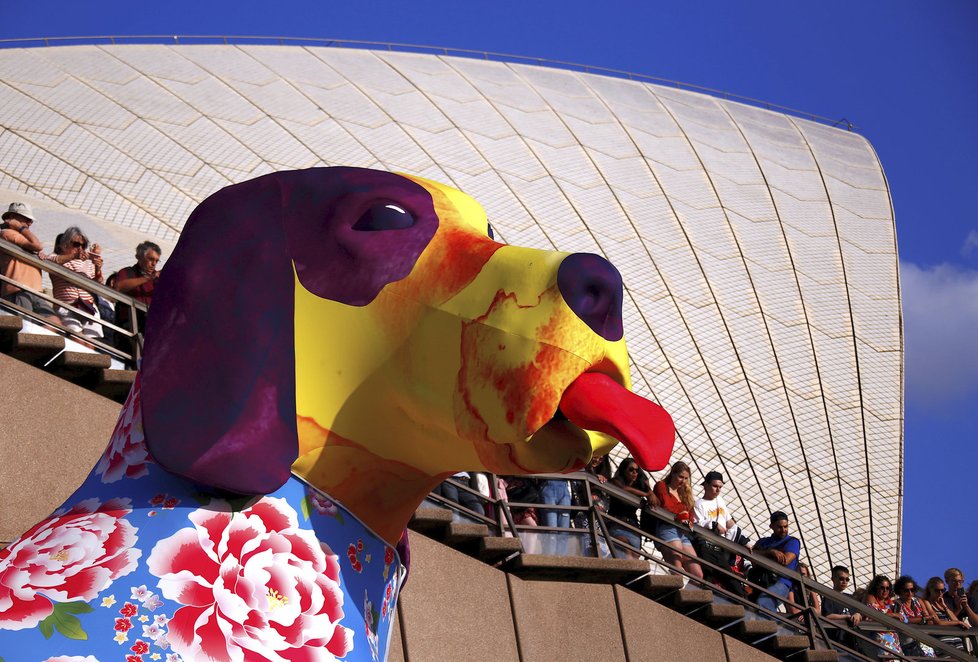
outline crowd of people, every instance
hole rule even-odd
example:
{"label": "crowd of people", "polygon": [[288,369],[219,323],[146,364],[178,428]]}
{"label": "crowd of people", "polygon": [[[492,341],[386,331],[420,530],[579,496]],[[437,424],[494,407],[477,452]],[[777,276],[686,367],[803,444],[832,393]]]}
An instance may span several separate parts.
{"label": "crowd of people", "polygon": [[[769,612],[783,612],[789,617],[809,609],[839,626],[829,636],[872,657],[900,651],[905,655],[930,656],[935,651],[915,640],[877,626],[869,629],[863,616],[830,594],[822,595],[783,575],[750,563],[726,545],[720,545],[701,533],[706,529],[780,566],[818,582],[809,565],[800,559],[801,542],[790,534],[790,518],[783,510],[770,513],[770,534],[752,543],[741,529],[721,493],[725,481],[719,471],[708,471],[702,482],[702,496],[694,499],[690,467],[682,461],[674,463],[662,480],[653,482],[632,458],[626,458],[614,469],[608,456],[595,456],[584,470],[599,484],[521,476],[497,476],[496,497],[521,505],[511,508],[514,523],[525,527],[572,528],[584,530],[577,536],[583,556],[610,556],[608,542],[600,532],[592,538],[591,508],[608,515],[607,531],[620,555],[638,558],[645,537],[653,540],[665,563],[697,583],[717,585],[739,596],[748,597]],[[978,627],[978,580],[965,587],[965,577],[958,568],[949,568],[942,577],[931,577],[922,591],[912,577],[902,576],[894,582],[884,575],[875,576],[865,588],[852,592],[849,597],[889,618],[897,618],[908,624],[946,628],[948,633],[937,637],[949,645],[964,649],[962,636],[953,634],[954,629]],[[455,478],[472,485],[471,493],[454,487],[454,495],[441,486],[439,493],[477,513],[490,515],[477,493],[489,498],[488,479],[465,473]],[[542,533],[541,553],[564,554],[568,548],[568,533]],[[850,575],[849,568],[838,564],[831,571],[832,588],[839,593],[849,593]],[[600,487],[610,485],[638,499],[628,500]],[[648,512],[654,507],[667,510],[672,520]],[[851,630],[861,627],[868,628],[863,639],[854,637]],[[572,511],[558,508],[569,504],[578,508]],[[751,589],[754,584],[767,590]]]}
{"label": "crowd of people", "polygon": [[[853,591],[850,597],[889,618],[893,618],[911,626],[926,626],[938,629],[937,639],[950,647],[965,650],[964,638],[954,632],[978,627],[978,580],[972,581],[965,589],[965,576],[960,569],[951,567],[940,576],[931,576],[922,590],[912,576],[904,575],[893,581],[886,575],[876,575],[867,586]],[[858,629],[865,620],[861,614],[828,597],[821,600],[821,614],[826,618],[848,628],[834,631],[832,637],[850,647],[883,656],[898,654],[921,657],[934,657],[938,654],[932,647],[896,631],[874,628],[867,636],[870,642],[856,638],[849,630]],[[832,588],[841,594],[849,590],[850,572],[846,566],[838,565],[831,569]]]}
{"label": "crowd of people", "polygon": [[[51,253],[46,253],[43,244],[32,229],[36,219],[31,206],[23,202],[12,202],[2,216],[0,238],[43,260],[49,261],[90,280],[100,283],[147,305],[151,303],[156,283],[160,275],[158,265],[162,252],[158,245],[150,241],[141,242],[136,248],[136,263],[103,277],[104,263],[100,246],[90,240],[78,226],[72,226],[57,235]],[[0,252],[0,273],[16,283],[0,282],[0,298],[38,315],[41,319],[56,323],[84,338],[101,341],[128,352],[130,348],[128,338],[117,338],[101,321],[106,321],[125,329],[131,329],[130,306],[115,306],[112,301],[87,288],[75,284],[55,271],[51,271],[52,297],[59,303],[55,304],[36,294],[42,291],[42,269],[5,252]],[[137,309],[136,330],[141,331],[145,325],[144,312]]]}
{"label": "crowd of people", "polygon": [[[584,482],[526,476],[499,476],[492,496],[487,480],[482,474],[462,472],[437,487],[433,492],[479,515],[487,515],[488,498],[494,496],[516,504],[510,508],[514,524],[523,527],[545,527],[540,536],[542,554],[567,554],[572,537],[579,540],[581,554],[588,556],[611,556],[609,542],[591,520],[591,508],[608,515],[607,531],[618,556],[638,558],[645,539],[653,539],[665,562],[678,572],[702,583],[715,583],[741,595],[747,595],[742,582],[712,568],[718,566],[743,575],[747,568],[740,556],[697,532],[695,525],[743,546],[751,547],[791,569],[797,568],[798,540],[787,535],[787,515],[776,512],[779,527],[771,539],[766,538],[753,545],[740,527],[721,493],[725,481],[719,471],[710,471],[702,482],[703,496],[694,499],[690,467],[683,462],[676,462],[663,479],[653,483],[633,458],[625,458],[614,469],[609,456],[595,456],[584,469],[600,486],[609,485],[616,489],[595,489]],[[581,535],[573,536],[553,531],[568,528],[581,529]],[[789,585],[784,592],[779,588],[770,589],[785,598],[791,590]],[[672,514],[672,520],[655,511],[656,507]],[[458,483],[470,486],[470,491],[459,487]],[[622,498],[621,493],[631,495],[634,499]],[[599,534],[588,535],[593,527]]]}

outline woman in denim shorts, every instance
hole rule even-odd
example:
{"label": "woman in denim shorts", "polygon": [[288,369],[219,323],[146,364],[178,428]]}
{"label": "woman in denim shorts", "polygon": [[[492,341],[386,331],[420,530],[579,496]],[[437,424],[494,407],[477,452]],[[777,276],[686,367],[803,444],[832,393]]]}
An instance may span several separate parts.
{"label": "woman in denim shorts", "polygon": [[684,462],[678,461],[672,465],[669,474],[655,485],[654,492],[663,507],[675,514],[676,524],[660,523],[656,534],[665,542],[657,546],[666,562],[678,569],[683,569],[695,578],[703,579],[702,568],[696,560],[696,554],[692,544],[692,532],[690,526],[694,504],[690,482],[690,469]]}

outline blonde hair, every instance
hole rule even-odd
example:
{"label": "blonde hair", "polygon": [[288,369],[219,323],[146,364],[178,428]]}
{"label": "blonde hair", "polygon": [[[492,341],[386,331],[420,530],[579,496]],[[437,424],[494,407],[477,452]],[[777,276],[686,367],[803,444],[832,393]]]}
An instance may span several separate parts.
{"label": "blonde hair", "polygon": [[[679,499],[687,509],[691,512],[694,508],[694,502],[691,484],[691,480],[686,480],[678,490]],[[665,479],[667,485],[670,484],[674,476],[685,472],[689,474],[691,479],[691,472],[689,467],[684,461],[677,461],[672,466],[669,473]]]}

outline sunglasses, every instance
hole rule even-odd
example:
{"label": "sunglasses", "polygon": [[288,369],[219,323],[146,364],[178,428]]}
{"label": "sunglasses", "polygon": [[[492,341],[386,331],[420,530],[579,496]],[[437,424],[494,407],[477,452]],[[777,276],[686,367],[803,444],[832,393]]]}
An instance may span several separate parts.
{"label": "sunglasses", "polygon": [[892,589],[891,585],[880,585],[879,589],[888,591]]}
{"label": "sunglasses", "polygon": [[72,247],[81,247],[83,248],[87,246],[87,243],[76,241],[74,241],[70,243]]}
{"label": "sunglasses", "polygon": [[916,590],[915,587],[911,586],[905,586],[903,587],[898,589],[897,592],[902,593],[909,592],[913,592]]}

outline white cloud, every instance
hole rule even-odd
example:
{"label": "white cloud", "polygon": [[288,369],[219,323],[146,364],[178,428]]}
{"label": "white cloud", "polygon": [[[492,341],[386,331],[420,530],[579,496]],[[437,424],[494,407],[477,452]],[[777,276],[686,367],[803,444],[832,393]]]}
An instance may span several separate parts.
{"label": "white cloud", "polygon": [[967,236],[961,250],[962,255],[969,256],[978,251],[978,230],[971,230]]}
{"label": "white cloud", "polygon": [[978,271],[945,264],[924,269],[910,262],[901,262],[901,276],[905,331],[906,393],[908,403],[941,410],[959,403],[965,398],[978,393]]}

